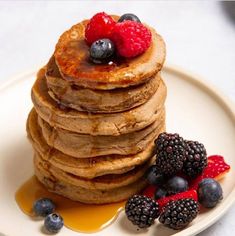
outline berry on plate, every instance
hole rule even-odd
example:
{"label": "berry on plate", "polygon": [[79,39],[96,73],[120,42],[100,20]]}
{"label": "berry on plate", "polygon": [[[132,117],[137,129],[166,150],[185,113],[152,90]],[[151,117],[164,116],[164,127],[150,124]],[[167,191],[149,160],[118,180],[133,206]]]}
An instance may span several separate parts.
{"label": "berry on plate", "polygon": [[183,173],[191,178],[194,178],[203,172],[203,171],[207,165],[207,154],[204,145],[196,141],[187,141],[186,144],[186,159],[184,163],[182,171]]}
{"label": "berry on plate", "polygon": [[101,12],[96,14],[90,19],[90,20],[87,25],[85,31],[85,36],[86,42],[90,45],[97,40],[104,38],[109,38],[116,23],[111,16],[107,15],[105,12]]}
{"label": "berry on plate", "polygon": [[115,45],[119,54],[120,55],[127,58],[135,57],[145,52],[150,46],[152,38],[151,31],[141,23],[134,21],[127,20],[127,21],[122,22],[118,23],[114,26],[111,38]]}
{"label": "berry on plate", "polygon": [[99,64],[104,63],[102,62],[107,62],[107,60],[113,56],[115,50],[114,45],[112,41],[108,39],[100,39],[94,42],[93,42],[90,48],[90,56],[93,62]]}
{"label": "berry on plate", "polygon": [[50,214],[46,217],[44,222],[44,226],[47,231],[51,233],[55,233],[59,232],[61,228],[62,228],[64,224],[63,219],[60,215],[56,213],[51,213],[53,214]]}
{"label": "berry on plate", "polygon": [[215,180],[211,178],[205,178],[199,183],[198,190],[198,197],[199,201],[204,207],[209,208],[215,207],[218,203],[223,197],[223,192],[221,187],[219,183]]}
{"label": "berry on plate", "polygon": [[147,180],[150,185],[155,185],[159,187],[163,185],[165,181],[165,177],[161,174],[160,175],[157,171],[156,165],[153,165],[147,170],[146,175]]}
{"label": "berry on plate", "polygon": [[181,199],[190,198],[196,200],[194,201],[198,201],[197,191],[193,190],[189,190],[191,191],[188,191],[180,193],[173,195],[157,200],[157,202],[159,205],[160,209],[162,209],[167,203],[171,201],[175,201]]}
{"label": "berry on plate", "polygon": [[215,156],[209,156],[208,159],[208,165],[204,170],[201,175],[200,174],[197,178],[190,181],[190,189],[194,189],[197,190],[198,186],[202,179],[207,178],[213,178],[217,180],[221,179],[225,174],[229,172],[230,168],[230,166],[225,162],[223,157],[218,155],[213,155]]}
{"label": "berry on plate", "polygon": [[176,194],[177,193],[186,191],[188,188],[188,181],[183,178],[178,176],[173,176],[175,177],[170,178],[167,182],[165,186],[165,187],[167,191],[168,195]]}
{"label": "berry on plate", "polygon": [[163,132],[165,133],[161,133],[155,141],[156,151],[156,165],[158,173],[164,174],[165,175],[172,176],[182,170],[183,164],[185,160],[185,150],[186,144],[182,137],[181,137],[177,134],[173,134],[167,133]]}
{"label": "berry on plate", "polygon": [[126,204],[125,208],[125,212],[127,216],[128,219],[135,225],[136,225],[141,228],[146,228],[151,226],[159,215],[160,214],[159,209],[158,203],[157,203],[152,199],[145,196],[139,195],[135,195],[129,199]]}
{"label": "berry on plate", "polygon": [[167,191],[163,188],[157,188],[156,192],[155,190],[154,199],[156,200],[160,199],[164,197],[166,197],[167,193]]}
{"label": "berry on plate", "polygon": [[35,201],[33,206],[33,210],[35,214],[35,215],[44,217],[53,212],[54,212],[55,208],[55,205],[52,200],[51,200],[47,198],[42,198],[40,199],[39,199]]}
{"label": "berry on plate", "polygon": [[135,21],[141,23],[140,19],[135,15],[131,13],[127,13],[123,15],[119,18],[118,22],[123,22],[128,20],[133,21]]}
{"label": "berry on plate", "polygon": [[182,229],[184,228],[197,217],[199,211],[199,207],[198,203],[194,200],[190,198],[185,198],[187,199],[181,199],[176,201],[172,201],[167,204],[164,208],[159,218],[160,223],[161,223],[168,227],[176,230],[178,229]]}

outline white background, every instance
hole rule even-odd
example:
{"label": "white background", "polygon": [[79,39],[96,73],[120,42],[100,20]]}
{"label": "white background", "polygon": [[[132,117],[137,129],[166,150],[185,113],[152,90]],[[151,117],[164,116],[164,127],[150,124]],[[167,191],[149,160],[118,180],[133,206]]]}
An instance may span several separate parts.
{"label": "white background", "polygon": [[[120,15],[129,12],[135,13],[143,21],[155,27],[158,32],[162,35],[166,42],[167,48],[167,62],[173,64],[180,66],[199,75],[221,89],[221,91],[235,101],[235,2],[190,1],[89,1],[0,1],[0,85],[7,81],[12,76],[20,72],[37,67],[46,63],[53,52],[55,44],[60,34],[71,26],[85,18],[89,18],[95,13],[101,11]],[[235,205],[221,220],[207,230],[200,234],[200,236],[228,236],[232,235],[235,229]]]}

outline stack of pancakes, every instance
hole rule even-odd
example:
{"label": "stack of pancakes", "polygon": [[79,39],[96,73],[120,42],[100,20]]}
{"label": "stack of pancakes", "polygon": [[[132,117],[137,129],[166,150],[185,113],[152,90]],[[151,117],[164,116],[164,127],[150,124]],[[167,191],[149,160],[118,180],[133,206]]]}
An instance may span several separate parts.
{"label": "stack of pancakes", "polygon": [[116,59],[108,64],[96,65],[89,61],[89,48],[84,41],[84,30],[88,21],[84,21],[75,25],[61,36],[58,42],[54,53],[47,65],[38,72],[36,81],[32,89],[32,99],[34,106],[29,115],[27,123],[27,133],[35,151],[34,160],[35,173],[40,182],[46,186],[48,190],[77,201],[99,204],[121,201],[142,190],[146,184],[144,176],[145,171],[153,162],[153,155],[154,139],[165,130],[165,111],[164,104],[166,96],[166,87],[161,78],[160,72],[165,59],[165,45],[161,37],[151,27],[152,37],[152,43],[149,49],[142,55],[133,59]]}

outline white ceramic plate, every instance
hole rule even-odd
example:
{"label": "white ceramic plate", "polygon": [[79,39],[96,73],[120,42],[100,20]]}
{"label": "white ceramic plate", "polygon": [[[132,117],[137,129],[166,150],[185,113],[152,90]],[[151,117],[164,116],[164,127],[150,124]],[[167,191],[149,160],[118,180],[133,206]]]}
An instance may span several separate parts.
{"label": "white ceramic plate", "polygon": [[[209,211],[201,213],[193,223],[187,228],[181,231],[174,231],[166,228],[159,224],[153,226],[147,231],[138,230],[127,221],[123,212],[119,216],[117,220],[110,226],[99,232],[94,234],[95,236],[146,235],[163,236],[175,234],[178,236],[183,235],[195,235],[212,224],[222,216],[229,208],[235,200],[235,130],[235,108],[233,104],[220,93],[197,77],[178,69],[171,67],[165,67],[162,74],[168,88],[168,95],[166,107],[167,111],[167,130],[170,132],[177,132],[187,139],[191,139],[198,140],[205,144],[209,155],[215,154],[219,154],[223,155],[232,168],[230,172],[221,183],[224,191],[224,200],[215,208]],[[21,212],[14,199],[15,190],[26,180],[33,175],[32,164],[32,151],[31,146],[26,138],[25,125],[27,115],[32,105],[30,98],[30,89],[35,79],[36,72],[34,71],[16,77],[0,88],[0,106],[1,110],[0,121],[0,190],[0,235],[15,236],[38,235],[42,235],[40,230],[42,223],[41,221],[34,221]],[[80,233],[74,232],[64,227],[58,235],[67,236],[84,235]]]}

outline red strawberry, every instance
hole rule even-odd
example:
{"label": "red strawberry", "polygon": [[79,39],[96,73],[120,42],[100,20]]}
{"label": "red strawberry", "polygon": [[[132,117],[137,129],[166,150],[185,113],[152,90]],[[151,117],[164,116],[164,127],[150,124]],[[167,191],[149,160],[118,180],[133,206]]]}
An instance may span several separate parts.
{"label": "red strawberry", "polygon": [[162,198],[158,200],[157,201],[160,207],[161,210],[168,202],[177,200],[181,199],[190,198],[195,199],[193,200],[198,201],[198,199],[197,192],[195,190],[191,190],[189,191],[183,192],[173,195],[163,198]]}
{"label": "red strawberry", "polygon": [[148,187],[144,189],[143,194],[144,195],[148,197],[153,198],[154,194],[156,190],[156,186],[151,185],[149,186]]}
{"label": "red strawberry", "polygon": [[88,44],[90,45],[94,42],[99,39],[106,38],[110,38],[111,33],[116,23],[111,16],[108,15],[104,12],[100,12],[100,13],[95,14],[90,20],[86,27],[85,32],[85,38]]}
{"label": "red strawberry", "polygon": [[122,23],[117,23],[113,29],[112,36],[111,35],[113,42],[114,42],[118,52],[121,56],[128,58],[137,56],[145,52],[149,47],[151,43],[152,38],[151,31],[141,23],[127,20],[128,21],[120,22]]}
{"label": "red strawberry", "polygon": [[226,163],[225,162],[223,157],[218,155],[216,155],[208,157],[208,165],[204,170],[202,174],[197,177],[197,178],[190,181],[190,189],[197,189],[198,185],[201,181],[202,179],[207,178],[213,178],[217,180],[221,179],[230,169],[230,166]]}

